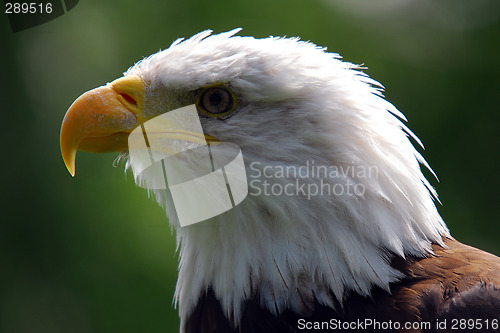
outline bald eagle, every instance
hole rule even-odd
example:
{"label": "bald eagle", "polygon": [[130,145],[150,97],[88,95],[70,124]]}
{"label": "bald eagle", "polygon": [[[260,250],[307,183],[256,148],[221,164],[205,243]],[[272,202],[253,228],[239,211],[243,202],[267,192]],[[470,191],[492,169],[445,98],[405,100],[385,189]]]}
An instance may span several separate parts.
{"label": "bald eagle", "polygon": [[[74,175],[76,150],[95,152],[125,152],[126,168],[132,170],[138,184],[156,184],[151,173],[141,172],[141,163],[128,154],[131,133],[139,127],[146,138],[145,124],[193,104],[196,116],[191,118],[181,112],[180,123],[200,123],[203,136],[171,129],[154,133],[161,151],[164,136],[186,146],[201,140],[211,147],[223,142],[234,143],[242,152],[248,185],[247,197],[226,211],[197,223],[182,225],[169,187],[149,186],[175,228],[180,256],[175,298],[181,320],[180,332],[237,332],[366,331],[370,332],[499,331],[500,307],[500,258],[460,243],[452,237],[434,205],[438,195],[421,172],[421,164],[433,172],[409,140],[421,141],[404,125],[404,115],[382,97],[382,86],[364,73],[359,66],[340,60],[340,56],[297,38],[256,38],[235,36],[237,30],[214,35],[206,30],[186,40],[178,39],[169,48],[141,60],[126,71],[123,77],[80,96],[67,111],[61,127],[61,152],[68,170]],[[188,208],[196,212],[207,203],[191,200]],[[216,203],[219,195],[211,195]]]}

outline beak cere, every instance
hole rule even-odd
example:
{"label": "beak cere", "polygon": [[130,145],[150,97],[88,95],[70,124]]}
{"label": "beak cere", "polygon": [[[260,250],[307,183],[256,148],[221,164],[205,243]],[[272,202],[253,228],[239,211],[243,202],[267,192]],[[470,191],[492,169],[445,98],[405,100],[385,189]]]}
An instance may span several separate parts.
{"label": "beak cere", "polygon": [[100,153],[128,150],[127,139],[131,131],[145,121],[143,113],[144,84],[140,77],[131,75],[116,80],[104,86],[88,91],[75,100],[66,113],[61,127],[60,140],[61,150],[64,162],[69,172],[74,176],[75,172],[75,160],[77,150]]}

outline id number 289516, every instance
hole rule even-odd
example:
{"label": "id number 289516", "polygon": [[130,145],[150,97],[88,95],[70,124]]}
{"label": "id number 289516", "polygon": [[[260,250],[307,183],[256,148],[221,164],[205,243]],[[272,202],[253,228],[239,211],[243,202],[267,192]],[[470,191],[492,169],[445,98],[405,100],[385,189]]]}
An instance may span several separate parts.
{"label": "id number 289516", "polygon": [[52,2],[42,3],[21,3],[13,2],[15,3],[6,2],[5,5],[5,13],[8,14],[48,14],[52,13]]}

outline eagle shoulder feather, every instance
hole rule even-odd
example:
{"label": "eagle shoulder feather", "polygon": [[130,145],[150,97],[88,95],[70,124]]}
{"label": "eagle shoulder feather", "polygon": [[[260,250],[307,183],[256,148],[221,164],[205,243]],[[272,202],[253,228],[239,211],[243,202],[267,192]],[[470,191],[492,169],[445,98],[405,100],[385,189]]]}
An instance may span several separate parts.
{"label": "eagle shoulder feather", "polygon": [[[444,239],[445,246],[433,244],[433,254],[426,258],[402,258],[394,255],[392,266],[405,274],[405,278],[392,284],[389,292],[378,287],[374,288],[371,297],[365,297],[351,292],[342,303],[337,302],[334,308],[320,304],[316,299],[312,301],[310,313],[296,313],[288,309],[277,316],[261,306],[258,291],[244,303],[239,325],[234,327],[230,319],[226,318],[219,301],[212,290],[208,289],[200,298],[193,312],[186,321],[184,333],[220,333],[281,332],[285,333],[300,332],[299,325],[312,324],[310,332],[331,332],[331,324],[341,328],[341,322],[363,324],[367,320],[372,323],[400,323],[391,325],[392,329],[380,329],[380,326],[362,326],[365,332],[397,332],[408,323],[415,328],[404,332],[456,332],[460,327],[460,321],[474,320],[483,324],[482,332],[498,332],[498,328],[490,323],[500,319],[500,258],[491,254],[463,244],[453,239]],[[313,323],[328,323],[315,331]]]}

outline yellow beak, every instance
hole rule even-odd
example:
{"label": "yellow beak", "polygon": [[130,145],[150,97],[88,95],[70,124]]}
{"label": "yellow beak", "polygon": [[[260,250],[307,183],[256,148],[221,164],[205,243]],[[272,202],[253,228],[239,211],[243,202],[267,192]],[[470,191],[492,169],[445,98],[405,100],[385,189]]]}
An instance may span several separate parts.
{"label": "yellow beak", "polygon": [[77,150],[92,152],[111,152],[128,150],[127,139],[130,132],[146,120],[143,113],[144,84],[141,78],[135,75],[131,75],[116,80],[104,86],[88,91],[75,100],[66,113],[61,126],[60,140],[61,150],[64,162],[71,175],[75,175],[75,161]]}
{"label": "yellow beak", "polygon": [[[145,85],[141,78],[135,75],[130,75],[116,80],[104,86],[88,91],[75,100],[66,113],[61,126],[60,141],[61,151],[64,162],[71,175],[75,176],[75,162],[77,150],[99,153],[124,151],[128,150],[128,142],[130,133],[149,119],[144,114],[143,106]],[[152,139],[158,137],[189,141],[201,144],[208,142],[215,145],[220,141],[209,135],[193,132],[188,130],[156,128],[151,124],[149,128],[148,136]]]}

